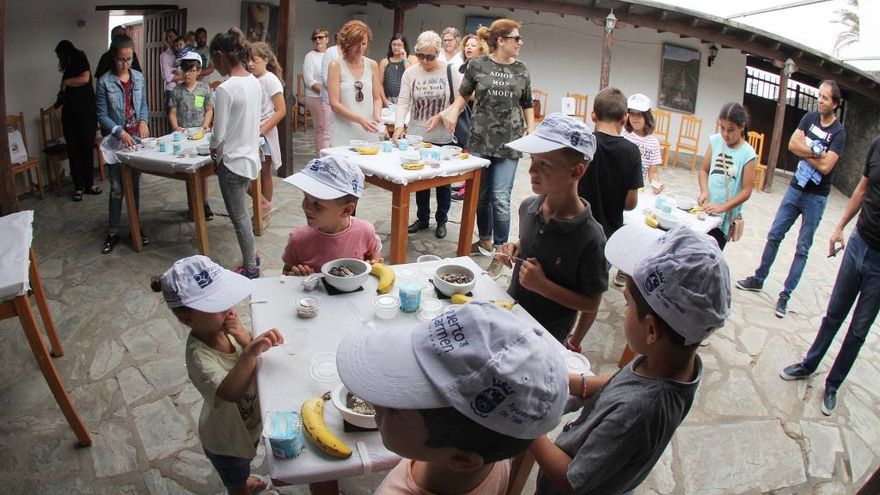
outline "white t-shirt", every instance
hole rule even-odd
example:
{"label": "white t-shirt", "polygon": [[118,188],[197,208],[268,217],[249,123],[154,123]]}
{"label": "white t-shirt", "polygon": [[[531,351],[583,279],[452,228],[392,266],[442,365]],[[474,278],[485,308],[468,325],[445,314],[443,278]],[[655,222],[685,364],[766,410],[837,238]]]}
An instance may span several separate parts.
{"label": "white t-shirt", "polygon": [[321,83],[322,81],[321,97],[324,103],[329,103],[329,95],[327,91],[327,87],[329,67],[330,63],[334,60],[339,59],[341,55],[337,44],[328,48],[324,53],[321,60]]}
{"label": "white t-shirt", "polygon": [[278,93],[283,93],[283,85],[277,76],[272,72],[268,71],[261,76],[257,78],[260,84],[262,91],[261,106],[260,123],[264,122],[275,114],[274,105],[272,99]]}
{"label": "white t-shirt", "polygon": [[227,168],[238,175],[254,180],[259,173],[261,166],[259,155],[260,114],[262,97],[262,90],[259,81],[251,73],[246,76],[231,76],[216,89],[214,103],[214,124],[211,145]]}
{"label": "white t-shirt", "polygon": [[303,68],[303,75],[305,87],[305,95],[308,97],[320,97],[320,92],[316,92],[311,89],[315,83],[323,85],[321,74],[321,66],[324,53],[312,50],[305,57]]}

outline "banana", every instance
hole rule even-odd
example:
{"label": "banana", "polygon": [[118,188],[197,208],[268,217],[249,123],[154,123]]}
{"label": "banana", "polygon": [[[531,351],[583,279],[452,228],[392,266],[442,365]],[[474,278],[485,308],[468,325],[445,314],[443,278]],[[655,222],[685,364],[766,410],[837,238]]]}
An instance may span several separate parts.
{"label": "banana", "polygon": [[515,301],[511,300],[491,300],[490,302],[504,309],[511,310],[513,309],[513,307],[516,303]]}
{"label": "banana", "polygon": [[374,147],[365,147],[367,148],[362,148],[358,149],[358,154],[363,155],[375,155],[379,152],[378,148]]}
{"label": "banana", "polygon": [[388,293],[394,285],[396,276],[395,272],[389,267],[381,263],[372,264],[371,275],[377,276],[379,280],[377,288],[377,293],[382,294]]}
{"label": "banana", "polygon": [[645,217],[645,221],[647,225],[653,228],[658,228],[659,225],[657,220],[653,215],[648,215]]}
{"label": "banana", "polygon": [[469,158],[469,153],[463,152],[457,155],[460,159],[464,160]]}
{"label": "banana", "polygon": [[451,302],[454,304],[464,304],[472,300],[472,297],[462,294],[453,294],[451,297]]}
{"label": "banana", "polygon": [[422,148],[430,148],[433,146],[432,143],[428,142],[422,142]]}
{"label": "banana", "polygon": [[205,135],[206,134],[202,131],[198,131],[197,133],[190,137],[190,140],[198,140],[202,139]]}
{"label": "banana", "polygon": [[316,446],[325,453],[331,456],[344,459],[350,457],[352,453],[352,449],[330,431],[324,422],[323,413],[325,402],[330,399],[330,392],[327,392],[319,397],[314,397],[305,401],[302,406],[301,413],[305,436]]}

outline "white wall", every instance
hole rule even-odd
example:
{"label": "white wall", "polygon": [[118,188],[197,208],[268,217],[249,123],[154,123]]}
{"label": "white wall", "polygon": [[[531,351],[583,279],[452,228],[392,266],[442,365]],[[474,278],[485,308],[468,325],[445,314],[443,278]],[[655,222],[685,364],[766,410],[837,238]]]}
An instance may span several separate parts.
{"label": "white wall", "polygon": [[[8,114],[24,112],[28,123],[28,146],[32,155],[39,151],[39,108],[53,104],[60,80],[54,48],[60,39],[68,39],[87,53],[92,68],[106,48],[108,13],[95,11],[95,6],[105,2],[82,0],[11,0],[7,2],[5,69]],[[587,93],[592,103],[598,88],[601,54],[602,28],[582,18],[475,7],[438,7],[422,5],[405,13],[405,34],[412,44],[420,32],[427,29],[442,30],[446,25],[463,29],[466,16],[511,17],[523,23],[521,34],[526,38],[520,57],[530,68],[533,85],[549,92],[548,111],[560,110],[560,98],[567,92]],[[696,115],[703,119],[702,148],[714,129],[718,111],[726,101],[742,101],[746,57],[737,50],[722,49],[712,68],[706,66],[706,46],[693,39],[679,37],[670,33],[660,34],[648,29],[621,28],[615,31],[610,83],[627,93],[642,92],[657,101],[662,43],[669,42],[698,49],[703,52]],[[296,5],[295,60],[294,72],[300,73],[304,56],[311,49],[310,34],[316,26],[326,27],[332,32],[353,16],[358,15],[371,26],[375,37],[368,53],[377,60],[384,55],[393,27],[393,11],[377,5],[342,7],[312,0],[297,0]],[[205,27],[210,36],[240,23],[240,0],[180,0],[177,6],[188,9],[188,28]],[[670,130],[671,141],[677,134],[679,117],[674,113]],[[130,4],[149,3],[153,0],[134,0]],[[85,27],[77,27],[78,20],[85,20]]]}

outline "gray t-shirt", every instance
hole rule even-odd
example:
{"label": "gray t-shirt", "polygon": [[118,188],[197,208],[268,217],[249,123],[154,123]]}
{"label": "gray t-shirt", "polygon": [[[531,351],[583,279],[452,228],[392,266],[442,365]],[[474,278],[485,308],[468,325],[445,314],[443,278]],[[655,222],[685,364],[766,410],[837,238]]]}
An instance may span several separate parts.
{"label": "gray t-shirt", "polygon": [[[681,382],[665,379],[643,377],[634,371],[645,357],[639,356],[622,369],[596,394],[587,400],[578,419],[566,425],[556,441],[556,445],[572,457],[566,477],[577,495],[612,495],[625,493],[635,488],[646,478],[666,447],[676,429],[689,412],[702,375],[702,364],[700,358],[696,356],[695,377],[691,382]],[[537,493],[541,495],[561,494],[543,474],[538,477]]]}

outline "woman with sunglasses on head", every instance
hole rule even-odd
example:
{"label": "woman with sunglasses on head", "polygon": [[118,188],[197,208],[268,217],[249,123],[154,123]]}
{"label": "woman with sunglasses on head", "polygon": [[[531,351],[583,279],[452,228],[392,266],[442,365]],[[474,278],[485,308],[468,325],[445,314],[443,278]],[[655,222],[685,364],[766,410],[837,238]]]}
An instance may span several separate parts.
{"label": "woman with sunglasses on head", "polygon": [[[453,94],[457,96],[469,62],[482,56],[489,54],[489,48],[486,42],[473,33],[469,33],[462,39],[460,57],[462,61],[457,68],[454,62],[447,63],[447,70],[451,77],[453,86]],[[456,144],[465,150],[469,149],[468,142],[474,103],[473,93],[467,100],[466,105],[457,120],[454,133]],[[466,183],[462,183],[453,186],[454,191],[452,195],[452,201],[460,201],[464,199]]]}
{"label": "woman with sunglasses on head", "polygon": [[454,130],[459,116],[464,109],[470,96],[476,95],[468,145],[470,152],[475,156],[489,160],[491,165],[482,172],[477,210],[477,223],[481,246],[487,250],[507,242],[510,228],[510,199],[517,166],[521,154],[504,145],[534,130],[535,123],[529,72],[525,64],[517,60],[523,40],[519,32],[520,23],[509,19],[498,19],[489,28],[481,27],[476,34],[488,44],[491,54],[469,62],[455,101],[449,108],[431,119],[428,126],[429,131],[445,125],[450,131]]}
{"label": "woman with sunglasses on head", "polygon": [[391,104],[396,104],[401,91],[401,80],[405,70],[409,67],[418,62],[416,56],[408,55],[409,47],[406,38],[400,33],[396,33],[392,37],[389,43],[388,51],[386,57],[382,59],[379,65],[379,72],[382,83],[382,94],[383,106],[388,106]]}
{"label": "woman with sunglasses on head", "polygon": [[[441,126],[429,132],[426,128],[429,119],[450,104],[451,82],[447,76],[444,63],[439,59],[441,48],[441,38],[435,31],[425,31],[418,37],[415,47],[416,56],[418,63],[407,69],[402,78],[401,90],[396,111],[395,128],[392,139],[395,143],[404,135],[404,121],[409,113],[408,133],[423,136],[424,141],[436,145],[450,144],[453,140],[453,133]],[[435,237],[442,239],[447,235],[446,224],[451,202],[451,185],[436,187],[437,204]],[[430,190],[416,191],[417,220],[407,227],[410,234],[429,228],[430,212]]]}
{"label": "woman with sunglasses on head", "polygon": [[303,68],[303,74],[305,89],[305,104],[312,117],[315,127],[314,139],[316,156],[320,156],[320,150],[330,146],[330,129],[331,109],[329,104],[322,101],[321,94],[322,82],[321,71],[322,59],[328,47],[329,41],[329,32],[324,28],[318,28],[313,31],[311,38],[313,45],[313,50],[306,55]]}
{"label": "woman with sunglasses on head", "polygon": [[380,132],[384,135],[385,131],[380,118],[382,105],[381,82],[377,63],[364,55],[373,34],[367,25],[360,21],[353,20],[347,22],[338,33],[338,42],[341,58],[331,61],[328,70],[328,81],[327,85],[330,105],[333,111],[333,130],[331,138],[331,146],[347,146],[351,140],[375,140]]}

